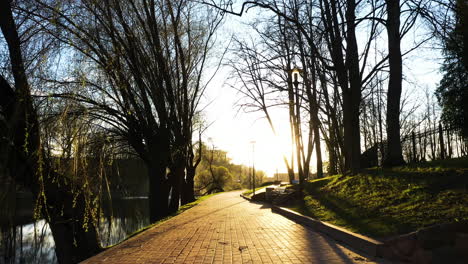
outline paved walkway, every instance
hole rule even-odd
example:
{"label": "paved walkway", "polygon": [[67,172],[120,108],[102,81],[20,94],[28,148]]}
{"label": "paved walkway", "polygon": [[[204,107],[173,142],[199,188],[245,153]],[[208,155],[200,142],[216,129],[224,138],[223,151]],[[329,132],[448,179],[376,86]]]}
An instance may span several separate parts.
{"label": "paved walkway", "polygon": [[272,213],[270,208],[264,204],[251,203],[239,197],[240,192],[230,192],[217,195],[207,200],[158,226],[154,227],[131,239],[83,262],[84,263],[190,263],[375,263],[341,245],[326,236],[298,224],[280,215]]}

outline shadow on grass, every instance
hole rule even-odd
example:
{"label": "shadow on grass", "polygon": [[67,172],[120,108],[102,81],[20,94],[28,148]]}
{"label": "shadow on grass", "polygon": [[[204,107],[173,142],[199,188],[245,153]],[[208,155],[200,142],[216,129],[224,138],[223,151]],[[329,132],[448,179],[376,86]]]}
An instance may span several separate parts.
{"label": "shadow on grass", "polygon": [[[397,218],[380,215],[378,211],[370,211],[358,205],[333,195],[314,192],[309,194],[313,196],[313,198],[319,202],[321,206],[325,207],[327,211],[332,214],[332,219],[337,219],[331,223],[351,229],[353,231],[379,239],[385,238],[390,233],[405,233],[411,231],[411,227],[407,226],[406,223],[399,221]],[[308,215],[313,217],[315,216],[314,212],[303,206],[302,210]]]}
{"label": "shadow on grass", "polygon": [[406,168],[390,169],[392,170],[372,169],[366,170],[355,176],[334,176],[309,182],[306,186],[306,197],[303,204],[296,202],[293,209],[311,217],[338,225],[359,233],[377,238],[383,238],[406,233],[435,224],[462,220],[468,218],[468,210],[463,205],[468,199],[468,170],[460,169],[456,170],[410,169]]}
{"label": "shadow on grass", "polygon": [[429,170],[418,168],[420,170],[407,170],[407,168],[400,169],[402,170],[370,169],[364,170],[365,176],[369,177],[385,179],[396,183],[401,186],[418,185],[423,187],[433,194],[449,189],[461,189],[468,190],[468,169],[449,169],[433,170],[433,167]]}
{"label": "shadow on grass", "polygon": [[460,157],[458,158],[454,158],[441,160],[437,160],[426,162],[409,163],[404,167],[413,168],[458,168],[456,169],[463,168],[468,168],[468,157]]}

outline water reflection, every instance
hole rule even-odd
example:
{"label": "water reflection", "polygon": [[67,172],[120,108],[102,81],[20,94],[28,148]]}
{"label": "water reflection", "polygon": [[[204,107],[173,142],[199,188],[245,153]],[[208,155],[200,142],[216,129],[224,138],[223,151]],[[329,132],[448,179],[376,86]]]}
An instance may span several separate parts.
{"label": "water reflection", "polygon": [[[45,220],[40,220],[33,223],[32,216],[32,208],[22,209],[22,215],[18,215],[17,211],[14,216],[7,219],[0,219],[0,263],[10,264],[11,263],[57,263],[55,252],[55,244],[49,227]],[[103,216],[99,222],[101,242],[103,246],[108,246],[119,242],[126,238],[127,236],[149,224],[148,215],[148,201],[146,197],[124,197],[126,198],[113,199],[112,203],[106,203],[103,207]],[[26,210],[29,215],[23,215]],[[18,204],[28,204],[23,202]]]}
{"label": "water reflection", "polygon": [[0,241],[1,249],[0,253],[1,255],[0,263],[55,263],[57,262],[54,250],[54,241],[49,227],[45,220],[40,220],[36,222],[12,227],[1,227],[1,237]]}
{"label": "water reflection", "polygon": [[[100,228],[101,242],[103,246],[107,246],[112,245],[121,241],[134,232],[148,225],[149,225],[149,216],[148,201],[147,197],[125,197],[118,199],[114,199],[112,203],[112,207],[108,205],[103,207],[104,214],[105,218],[101,219]],[[112,208],[112,210],[108,209]]]}

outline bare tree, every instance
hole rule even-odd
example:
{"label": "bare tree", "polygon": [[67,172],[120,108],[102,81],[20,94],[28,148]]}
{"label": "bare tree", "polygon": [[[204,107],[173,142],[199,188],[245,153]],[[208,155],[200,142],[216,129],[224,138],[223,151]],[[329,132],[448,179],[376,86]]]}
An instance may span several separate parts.
{"label": "bare tree", "polygon": [[[232,69],[232,77],[235,82],[240,82],[242,86],[232,85],[232,87],[237,89],[242,96],[247,100],[240,105],[247,111],[262,111],[274,135],[278,136],[275,125],[271,116],[269,109],[276,105],[282,105],[283,102],[275,100],[274,96],[278,91],[285,90],[282,86],[286,87],[291,86],[286,90],[292,90],[292,83],[286,84],[278,84],[273,80],[265,78],[269,74],[266,72],[270,69],[274,72],[274,76],[286,79],[288,73],[284,71],[281,65],[277,65],[270,68],[264,66],[263,62],[268,60],[264,58],[261,51],[257,50],[257,46],[251,46],[243,40],[236,39],[234,43],[235,47],[233,51],[235,59],[230,61],[229,64]],[[283,160],[287,168],[291,182],[294,178],[294,166],[291,158],[291,163],[283,152]]]}
{"label": "bare tree", "polygon": [[[304,38],[304,42],[310,47],[308,51],[308,58],[313,57],[328,70],[334,71],[342,100],[343,108],[344,143],[345,169],[355,174],[360,168],[360,156],[361,150],[359,124],[360,107],[362,90],[367,86],[370,79],[385,66],[386,55],[374,64],[370,66],[368,60],[370,48],[380,32],[378,29],[379,23],[383,14],[382,10],[383,6],[376,1],[372,1],[367,4],[362,2],[348,1],[344,3],[340,1],[315,1],[299,4],[292,3],[285,1],[244,1],[239,12],[234,11],[232,5],[226,2],[204,1],[209,5],[215,6],[230,14],[241,15],[247,8],[258,7],[268,10],[295,26],[297,32]],[[369,29],[366,33],[366,41],[361,48],[357,45],[356,31],[359,24],[366,24]],[[314,37],[318,31],[321,42]],[[311,7],[315,12],[307,12]],[[318,30],[307,30],[311,27]]]}
{"label": "bare tree", "polygon": [[[150,212],[150,219],[154,221],[168,215],[171,210],[177,210],[181,190],[186,184],[185,168],[189,162],[192,143],[193,121],[204,87],[202,77],[215,32],[222,18],[221,13],[185,0],[175,2],[169,1],[131,1],[109,0],[103,2],[81,1],[71,4],[63,4],[60,9],[53,6],[48,2],[36,0],[37,4],[47,11],[34,13],[39,25],[45,28],[48,32],[68,46],[68,52],[76,53],[75,69],[63,80],[49,80],[60,88],[53,96],[75,100],[85,106],[93,118],[111,127],[109,131],[126,140],[147,165],[149,174]],[[185,189],[188,193],[183,202],[193,200],[193,191]],[[172,200],[168,208],[168,196],[172,189]],[[172,173],[166,174],[168,168]]]}

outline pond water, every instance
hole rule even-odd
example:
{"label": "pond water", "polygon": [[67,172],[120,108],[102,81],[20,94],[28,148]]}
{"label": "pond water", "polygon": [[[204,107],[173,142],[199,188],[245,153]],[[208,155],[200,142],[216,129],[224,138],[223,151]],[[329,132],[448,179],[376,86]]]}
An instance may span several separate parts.
{"label": "pond water", "polygon": [[[49,227],[45,220],[32,221],[32,208],[24,208],[14,218],[14,226],[4,224],[7,219],[0,219],[0,260],[0,264],[21,263],[57,263],[55,252],[55,243]],[[106,204],[103,208],[104,215],[101,219],[99,225],[101,242],[103,246],[107,246],[112,245],[121,241],[134,232],[148,225],[149,224],[148,209],[148,199],[145,197],[127,197],[112,200],[112,206]],[[23,201],[17,204],[28,204]]]}

